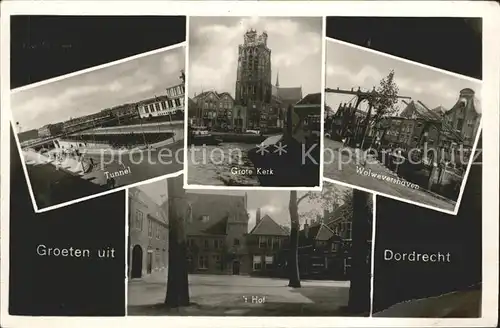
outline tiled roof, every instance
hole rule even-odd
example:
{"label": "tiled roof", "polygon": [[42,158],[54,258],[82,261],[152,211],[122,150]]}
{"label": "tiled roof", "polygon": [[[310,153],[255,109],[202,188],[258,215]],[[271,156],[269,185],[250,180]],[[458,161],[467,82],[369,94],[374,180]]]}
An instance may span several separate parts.
{"label": "tiled roof", "polygon": [[284,236],[289,236],[288,232],[284,229],[277,223],[268,215],[266,214],[257,225],[253,228],[249,234],[253,235]]}
{"label": "tiled roof", "polygon": [[399,116],[407,118],[420,118],[428,120],[441,120],[441,116],[435,112],[434,112],[427,108],[424,104],[419,101],[416,102],[412,100],[411,102],[407,104],[406,108],[401,112]]}
{"label": "tiled roof", "polygon": [[306,239],[304,227],[299,233],[299,245],[304,246],[311,244],[314,241],[327,241],[336,236],[333,230],[323,223],[311,225],[308,229],[308,235]]}
{"label": "tiled roof", "polygon": [[205,91],[196,95],[193,99],[197,99],[196,100],[204,98],[209,95],[213,93],[218,99],[226,95],[230,97],[233,101],[234,99],[229,92],[223,92],[219,93],[215,91],[209,90],[211,91]]}
{"label": "tiled roof", "polygon": [[300,87],[291,87],[287,88],[279,87],[278,90],[278,96],[283,100],[293,100],[296,102],[302,99],[302,88]]}
{"label": "tiled roof", "polygon": [[432,111],[440,115],[444,114],[447,110],[442,106],[441,105],[433,109],[432,110]]}
{"label": "tiled roof", "polygon": [[[245,196],[235,195],[207,194],[199,193],[186,193],[186,197],[191,205],[192,211],[191,221],[186,223],[186,230],[188,235],[222,235],[226,234],[227,223],[233,220],[248,222],[248,218],[245,206]],[[208,216],[208,221],[203,221],[203,216]]]}
{"label": "tiled roof", "polygon": [[298,101],[296,105],[321,105],[321,93],[312,93],[314,94],[309,94],[307,95],[299,101]]}
{"label": "tiled roof", "polygon": [[319,226],[319,228],[315,237],[315,240],[324,241],[326,241],[333,237],[335,234],[329,227],[322,223]]}

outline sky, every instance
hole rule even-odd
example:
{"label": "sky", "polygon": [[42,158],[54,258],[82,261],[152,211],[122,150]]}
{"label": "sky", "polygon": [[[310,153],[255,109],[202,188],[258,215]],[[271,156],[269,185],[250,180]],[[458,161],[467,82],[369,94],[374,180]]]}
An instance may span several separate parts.
{"label": "sky", "polygon": [[[261,208],[261,217],[267,214],[280,225],[290,226],[290,219],[288,207],[290,192],[286,190],[248,190],[244,191],[232,190],[196,190],[188,189],[186,193],[209,194],[236,195],[243,195],[247,192],[247,210],[250,216],[248,229],[251,230],[255,225],[256,209]],[[142,185],[138,187],[155,202],[159,205],[166,199],[167,194],[167,187],[166,180],[161,180],[151,183]],[[299,213],[306,214],[307,212],[309,218],[313,218],[316,213],[322,214],[323,210],[317,202],[311,202],[306,199],[299,204]],[[330,183],[325,181],[324,185],[334,185],[335,189],[340,193],[351,188],[346,187]],[[306,192],[298,191],[298,198]],[[302,225],[306,220],[301,220]],[[312,217],[309,214],[314,213]]]}
{"label": "sky", "polygon": [[[460,90],[470,88],[476,92],[476,97],[480,98],[481,83],[442,72],[381,54],[326,39],[326,87],[334,89],[338,88],[350,90],[359,86],[363,90],[370,90],[379,85],[381,79],[387,76],[392,69],[395,71],[395,81],[399,88],[399,95],[411,97],[415,101],[419,100],[431,109],[441,106],[448,110],[457,102]],[[327,105],[336,111],[341,102],[349,102],[354,96],[329,93],[325,95]],[[403,110],[406,106],[401,100],[398,104],[398,109]],[[364,109],[368,106],[364,103],[359,108]]]}
{"label": "sky", "polygon": [[185,68],[185,46],[180,46],[84,73],[24,90],[14,92],[11,97],[11,106],[14,121],[19,123],[23,131],[40,128],[46,124],[64,121],[73,118],[98,112],[104,109],[130,102],[134,102],[164,94],[167,87],[181,83],[179,78],[181,70]]}
{"label": "sky", "polygon": [[203,91],[212,90],[219,92],[229,92],[234,98],[237,65],[238,45],[243,43],[243,37],[246,31],[253,27],[259,36],[265,30],[268,35],[268,46],[271,50],[272,83],[275,84],[278,70],[280,87],[302,87],[304,96],[310,93],[321,92],[322,33],[322,18],[314,17],[296,17],[292,18],[280,17],[190,17],[189,40],[189,69],[188,73],[189,93],[190,98]]}

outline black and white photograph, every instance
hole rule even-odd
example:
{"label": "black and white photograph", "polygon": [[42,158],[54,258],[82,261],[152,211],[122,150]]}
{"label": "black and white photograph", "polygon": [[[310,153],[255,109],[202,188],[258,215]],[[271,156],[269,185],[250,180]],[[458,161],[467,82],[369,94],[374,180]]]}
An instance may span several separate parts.
{"label": "black and white photograph", "polygon": [[183,169],[185,88],[185,43],[178,44],[59,78],[16,89],[11,94],[12,123],[16,133],[32,193],[36,210],[44,210],[76,200],[154,178],[175,173]]}
{"label": "black and white photograph", "polygon": [[321,141],[323,46],[323,19],[319,17],[190,17],[188,43],[189,54],[188,85],[188,120],[186,162],[186,186],[194,188],[202,186],[229,187],[237,186],[252,187],[302,187],[319,190],[321,186],[320,162],[321,156]]}
{"label": "black and white photograph", "polygon": [[482,110],[481,103],[482,81],[446,72],[333,39],[326,38],[326,59],[324,165],[324,178],[358,187],[415,204],[449,213],[456,213],[461,192],[470,164],[481,125]]}
{"label": "black and white photograph", "polygon": [[209,190],[183,189],[183,176],[174,177],[129,189],[128,282],[128,316],[155,316],[183,315],[190,316],[368,316],[370,312],[370,283],[373,216],[373,194],[325,182],[322,191],[248,190]]}

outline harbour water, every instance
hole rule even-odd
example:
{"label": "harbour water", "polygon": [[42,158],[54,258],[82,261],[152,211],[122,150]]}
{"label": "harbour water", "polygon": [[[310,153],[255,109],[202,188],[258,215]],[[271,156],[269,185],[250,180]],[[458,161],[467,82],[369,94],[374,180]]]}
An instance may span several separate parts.
{"label": "harbour water", "polygon": [[190,148],[187,155],[188,169],[187,171],[189,184],[220,186],[258,186],[259,182],[255,175],[234,174],[230,171],[237,169],[240,171],[249,170],[255,170],[247,155],[247,151],[257,146],[253,144],[235,143],[223,143],[218,146],[197,146]]}

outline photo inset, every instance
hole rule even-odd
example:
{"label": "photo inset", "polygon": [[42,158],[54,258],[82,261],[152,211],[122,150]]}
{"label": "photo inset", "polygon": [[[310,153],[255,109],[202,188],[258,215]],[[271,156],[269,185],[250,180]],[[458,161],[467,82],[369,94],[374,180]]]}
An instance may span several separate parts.
{"label": "photo inset", "polygon": [[329,183],[325,184],[322,191],[246,190],[183,190],[183,176],[174,177],[129,189],[128,315],[156,316],[160,315],[211,316],[368,316],[370,311],[370,285],[373,208],[373,197],[369,193]]}
{"label": "photo inset", "polygon": [[185,87],[184,82],[185,44],[179,44],[102,67],[46,83],[15,89],[11,95],[13,124],[34,200],[35,211],[46,210],[65,203],[157,177],[175,173],[183,169]]}
{"label": "photo inset", "polygon": [[323,21],[321,17],[190,17],[189,30],[189,62],[188,79],[189,89],[187,147],[187,187],[215,186],[306,187],[319,190],[321,183],[320,173],[322,96]]}
{"label": "photo inset", "polygon": [[324,178],[379,192],[383,195],[452,214],[457,214],[459,196],[466,177],[481,124],[481,81],[444,72],[368,50],[339,41],[328,39],[326,49],[327,58],[325,99],[326,105],[325,121]]}

